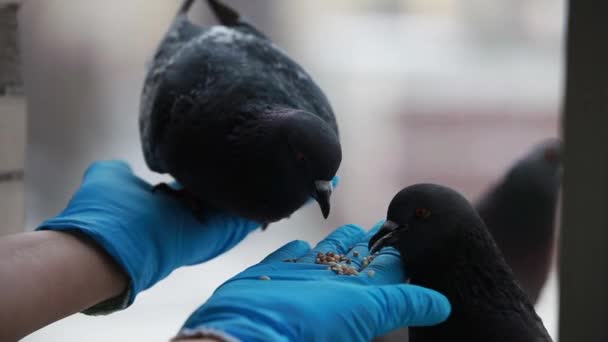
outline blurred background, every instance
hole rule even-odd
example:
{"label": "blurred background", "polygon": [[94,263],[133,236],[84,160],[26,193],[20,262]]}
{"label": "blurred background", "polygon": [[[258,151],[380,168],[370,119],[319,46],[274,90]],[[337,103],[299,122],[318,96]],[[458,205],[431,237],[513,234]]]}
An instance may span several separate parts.
{"label": "blurred background", "polygon": [[[473,201],[503,174],[508,166],[534,144],[547,137],[558,136],[562,80],[564,1],[536,0],[358,0],[258,1],[227,0],[306,68],[329,97],[339,120],[343,150],[343,162],[339,172],[341,183],[332,200],[332,215],[324,222],[316,206],[306,207],[287,220],[271,225],[267,231],[254,233],[232,251],[204,265],[179,269],[173,275],[139,297],[131,309],[105,317],[89,317],[79,314],[51,325],[27,337],[24,341],[77,341],[138,340],[163,341],[173,336],[190,313],[220,284],[289,240],[302,239],[314,244],[339,224],[355,223],[368,227],[384,216],[389,200],[402,186],[419,181],[444,183],[461,191]],[[139,99],[146,64],[176,11],[179,0],[119,0],[93,1],[49,0],[24,2],[19,15],[23,70],[28,109],[25,166],[25,228],[34,229],[39,222],[61,211],[78,185],[84,170],[93,160],[120,158],[131,163],[136,173],[154,184],[168,178],[148,171],[142,156],[137,125]],[[557,286],[553,273],[536,308],[550,333],[557,337]],[[203,0],[192,10],[192,18],[199,23],[214,23]],[[14,129],[4,124],[4,130],[19,132],[19,122]]]}

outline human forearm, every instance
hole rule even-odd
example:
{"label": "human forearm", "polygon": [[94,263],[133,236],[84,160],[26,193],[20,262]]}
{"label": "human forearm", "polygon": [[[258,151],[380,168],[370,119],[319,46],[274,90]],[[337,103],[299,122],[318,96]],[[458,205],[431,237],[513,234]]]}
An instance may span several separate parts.
{"label": "human forearm", "polygon": [[117,296],[127,288],[128,281],[126,276],[110,257],[87,238],[68,233],[48,231],[11,235],[0,239],[0,303],[3,303],[3,310],[0,310],[0,340],[16,340],[50,323],[72,314],[83,310],[107,299]]}

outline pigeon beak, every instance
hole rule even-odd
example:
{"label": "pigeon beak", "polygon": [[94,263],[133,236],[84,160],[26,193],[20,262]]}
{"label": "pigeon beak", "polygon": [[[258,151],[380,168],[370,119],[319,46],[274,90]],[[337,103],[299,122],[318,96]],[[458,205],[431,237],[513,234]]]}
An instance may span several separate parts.
{"label": "pigeon beak", "polygon": [[315,186],[315,190],[314,191],[313,196],[318,203],[322,212],[322,214],[325,219],[329,216],[330,210],[330,199],[332,192],[333,187],[331,181],[323,181],[319,180],[314,182]]}
{"label": "pigeon beak", "polygon": [[378,251],[384,247],[393,245],[397,241],[399,237],[399,232],[402,232],[406,230],[408,226],[402,226],[392,221],[386,220],[379,230],[370,240],[368,246],[369,251],[370,249],[370,255]]}

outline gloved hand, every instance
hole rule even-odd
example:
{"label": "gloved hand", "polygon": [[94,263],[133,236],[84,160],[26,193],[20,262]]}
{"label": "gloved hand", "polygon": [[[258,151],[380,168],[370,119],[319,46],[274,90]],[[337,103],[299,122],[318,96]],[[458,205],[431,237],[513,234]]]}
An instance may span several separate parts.
{"label": "gloved hand", "polygon": [[[375,234],[379,225],[366,234],[360,227],[350,225],[339,228],[311,250],[308,244],[302,241],[292,241],[270,255],[257,265],[253,266],[229,280],[216,290],[209,300],[191,315],[182,328],[177,338],[196,337],[214,337],[229,341],[236,339],[244,341],[366,341],[400,327],[433,325],[445,321],[451,309],[447,299],[442,295],[432,290],[412,285],[402,284],[404,279],[398,251],[385,247],[358,276],[336,274],[325,265],[315,263],[317,252],[333,252],[348,255],[352,260],[351,266],[359,267],[364,257],[369,255],[367,245],[370,238]],[[283,260],[297,258],[297,262],[285,262]],[[348,252],[349,246],[355,245],[354,249]]]}
{"label": "gloved hand", "polygon": [[258,223],[222,213],[212,213],[202,222],[192,214],[190,210],[175,199],[161,192],[152,192],[152,186],[133,174],[128,164],[121,161],[100,161],[92,164],[85,173],[83,182],[65,209],[56,217],[43,222],[37,229],[42,230],[77,231],[86,234],[105,249],[127,273],[130,279],[130,289],[122,296],[95,306],[87,313],[105,313],[126,307],[131,304],[138,293],[150,287],[180,266],[197,264],[210,259],[230,249],[258,227]]}

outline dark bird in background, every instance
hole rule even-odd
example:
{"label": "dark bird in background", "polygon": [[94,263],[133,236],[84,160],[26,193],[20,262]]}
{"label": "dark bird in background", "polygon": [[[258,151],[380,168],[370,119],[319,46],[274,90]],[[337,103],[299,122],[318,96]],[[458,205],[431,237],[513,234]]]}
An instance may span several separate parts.
{"label": "dark bird in background", "polygon": [[515,163],[501,180],[482,196],[475,206],[514,273],[516,278],[533,303],[536,302],[548,276],[551,264],[555,242],[555,217],[560,185],[561,167],[560,158],[561,142],[555,138],[538,144],[521,159]]}
{"label": "dark bird in background", "polygon": [[386,246],[394,246],[400,253],[402,262],[411,283],[434,289],[446,295],[452,305],[452,311],[446,322],[434,326],[409,328],[410,342],[466,341],[471,342],[531,342],[552,341],[528,297],[517,283],[511,270],[507,264],[480,216],[468,201],[456,191],[443,186],[432,184],[417,184],[401,190],[392,200],[389,206],[386,221],[378,232],[368,243],[372,253]]}
{"label": "dark bird in background", "polygon": [[157,50],[145,80],[141,101],[140,132],[145,159],[150,169],[160,173],[169,173],[183,186],[182,190],[172,190],[166,185],[159,188],[171,192],[196,208],[221,208],[241,216],[267,224],[289,216],[312,196],[319,204],[324,217],[329,216],[332,182],[341,162],[341,149],[336,120],[331,107],[322,91],[302,68],[234,10],[217,1],[207,1],[221,25],[202,27],[189,22],[187,13],[194,0],[185,0]]}

